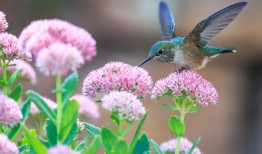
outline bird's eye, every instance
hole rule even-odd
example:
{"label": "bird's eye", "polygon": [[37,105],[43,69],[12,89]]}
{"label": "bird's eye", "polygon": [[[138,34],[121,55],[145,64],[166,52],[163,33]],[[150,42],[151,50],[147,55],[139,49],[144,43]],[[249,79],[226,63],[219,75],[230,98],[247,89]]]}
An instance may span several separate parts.
{"label": "bird's eye", "polygon": [[163,50],[159,50],[156,55],[157,56],[161,56],[159,55],[163,53]]}

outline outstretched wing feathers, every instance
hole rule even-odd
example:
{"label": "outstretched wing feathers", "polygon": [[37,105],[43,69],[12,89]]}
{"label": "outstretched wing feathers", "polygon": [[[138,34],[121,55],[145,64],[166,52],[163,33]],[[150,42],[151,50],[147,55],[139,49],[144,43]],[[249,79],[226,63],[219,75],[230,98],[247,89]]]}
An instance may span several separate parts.
{"label": "outstretched wing feathers", "polygon": [[174,25],[175,27],[174,18],[172,12],[169,8],[167,4],[165,2],[161,1],[159,3],[159,20],[162,32],[163,38],[167,40],[173,39],[172,38],[174,31]]}
{"label": "outstretched wing feathers", "polygon": [[203,47],[207,45],[209,41],[213,38],[226,27],[232,22],[245,6],[246,6],[247,2],[240,2],[229,6],[215,13],[207,18],[203,20],[199,23],[196,26],[186,38],[187,42],[189,40],[195,42],[195,44],[201,47]]}

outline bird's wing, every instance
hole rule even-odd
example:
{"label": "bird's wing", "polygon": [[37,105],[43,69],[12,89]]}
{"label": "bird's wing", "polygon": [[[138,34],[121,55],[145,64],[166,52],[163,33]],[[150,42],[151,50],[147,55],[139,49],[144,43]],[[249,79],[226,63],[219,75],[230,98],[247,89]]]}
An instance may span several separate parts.
{"label": "bird's wing", "polygon": [[174,28],[175,24],[174,19],[172,12],[169,8],[167,4],[165,2],[161,1],[159,3],[159,20],[162,32],[162,35],[165,40],[171,40],[173,35],[174,35]]}
{"label": "bird's wing", "polygon": [[186,41],[190,41],[195,43],[197,46],[202,47],[206,46],[210,40],[214,37],[232,22],[245,6],[246,6],[247,2],[240,2],[229,6],[213,14],[207,18],[203,20],[195,26],[195,27],[186,38]]}

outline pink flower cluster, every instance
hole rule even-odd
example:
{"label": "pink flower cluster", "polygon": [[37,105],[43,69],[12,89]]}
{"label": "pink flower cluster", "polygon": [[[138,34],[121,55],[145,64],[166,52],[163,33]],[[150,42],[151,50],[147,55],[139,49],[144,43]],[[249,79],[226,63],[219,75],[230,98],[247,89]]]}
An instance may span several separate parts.
{"label": "pink flower cluster", "polygon": [[92,60],[92,59],[96,54],[96,42],[88,32],[82,28],[80,28],[66,21],[61,20],[57,19],[47,19],[43,20],[38,20],[33,22],[24,29],[21,33],[19,37],[19,47],[24,50],[35,53],[33,55],[37,55],[42,49],[47,47],[54,43],[59,43],[71,45],[79,50],[85,60]]}
{"label": "pink flower cluster", "polygon": [[14,144],[16,143],[11,142],[6,135],[2,134],[0,134],[0,154],[19,154],[19,152],[18,147]]}
{"label": "pink flower cluster", "polygon": [[156,82],[156,83],[152,91],[152,93],[151,97],[154,99],[166,94],[170,90],[172,91],[174,95],[181,95],[182,91],[184,91],[190,96],[193,98],[197,98],[195,99],[204,107],[208,105],[208,103],[216,104],[218,101],[218,94],[216,90],[211,83],[201,77],[200,75],[193,71],[184,71],[180,73],[176,73],[176,72],[171,74],[167,77]]}
{"label": "pink flower cluster", "polygon": [[6,20],[6,16],[1,10],[0,12],[0,32],[4,32],[8,27],[8,22]]}
{"label": "pink flower cluster", "polygon": [[8,23],[6,20],[5,15],[4,13],[0,11],[0,48],[2,51],[0,58],[3,58],[8,60],[19,59],[30,60],[31,58],[31,54],[26,52],[23,52],[18,49],[18,45],[17,44],[18,40],[17,37],[11,34],[4,32],[8,27]]}
{"label": "pink flower cluster", "polygon": [[52,147],[49,149],[48,150],[48,154],[80,154],[80,152],[74,151],[67,146],[65,145],[58,145],[54,147]]}
{"label": "pink flower cluster", "polygon": [[125,120],[130,122],[136,120],[138,120],[140,116],[144,115],[146,112],[145,107],[143,107],[143,105],[140,101],[136,96],[130,93],[126,92],[111,92],[107,95],[105,95],[102,99],[103,104],[102,105],[104,108],[112,112],[117,113],[120,120]]}
{"label": "pink flower cluster", "polygon": [[120,62],[110,62],[102,67],[89,73],[85,79],[83,83],[83,94],[88,96],[95,97],[98,92],[122,91],[127,91],[139,96],[143,97],[144,96],[150,95],[152,88],[152,80],[151,76],[149,76],[148,72],[142,68],[138,67],[134,67],[128,64],[127,64]]}
{"label": "pink flower cluster", "polygon": [[22,121],[23,116],[21,112],[17,103],[12,99],[2,94],[0,96],[0,123],[4,125],[5,126],[15,125]]}
{"label": "pink flower cluster", "polygon": [[78,94],[74,95],[71,99],[75,99],[78,102],[79,106],[79,111],[78,111],[80,116],[82,116],[86,118],[94,119],[98,119],[99,117],[100,116],[98,107],[96,103],[88,97],[83,95]]}
{"label": "pink flower cluster", "polygon": [[[57,104],[52,100],[48,98],[44,97],[43,98],[43,99],[46,103],[51,109],[55,109],[57,106]],[[41,113],[37,106],[33,103],[31,103],[30,113],[33,115],[40,114]]]}
{"label": "pink flower cluster", "polygon": [[18,49],[17,42],[18,41],[17,37],[11,34],[4,32],[2,33],[0,33],[0,45],[3,52],[4,53],[2,58],[4,58],[8,60],[19,59],[30,60],[31,58],[31,54],[29,53],[23,52]]}
{"label": "pink flower cluster", "polygon": [[55,76],[56,74],[65,75],[71,70],[73,71],[80,67],[80,66],[84,64],[84,60],[80,53],[76,48],[72,46],[67,44],[58,43],[54,43],[49,46],[49,47],[42,49],[38,56],[36,60],[36,66],[39,70],[42,73],[47,76],[51,75]]}
{"label": "pink flower cluster", "polygon": [[[162,151],[166,153],[171,152],[169,153],[175,152],[176,148],[176,144],[177,140],[175,139],[171,139],[173,140],[170,140],[161,144],[160,147]],[[182,137],[181,139],[180,148],[180,153],[183,154],[187,154],[192,146],[192,143],[186,138]],[[192,153],[193,154],[201,154],[201,153],[200,149],[196,147]]]}
{"label": "pink flower cluster", "polygon": [[32,52],[36,60],[36,65],[43,74],[48,75],[53,75],[57,74],[64,75],[70,70],[75,70],[84,64],[85,61],[91,61],[96,54],[96,42],[88,32],[83,29],[76,26],[65,21],[57,19],[49,19],[44,20],[35,21],[25,28],[20,35],[18,44],[20,49],[27,52]]}

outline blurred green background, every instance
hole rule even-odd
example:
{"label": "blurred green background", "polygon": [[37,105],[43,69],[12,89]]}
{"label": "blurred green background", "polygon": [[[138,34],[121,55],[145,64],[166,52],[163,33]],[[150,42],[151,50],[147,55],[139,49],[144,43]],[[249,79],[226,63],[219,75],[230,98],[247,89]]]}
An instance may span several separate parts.
{"label": "blurred green background", "polygon": [[[185,118],[187,127],[185,136],[192,141],[199,137],[202,137],[199,147],[203,153],[210,154],[243,154],[247,153],[254,154],[262,154],[262,148],[262,33],[262,0],[249,0],[247,6],[237,18],[211,42],[211,45],[235,47],[238,52],[236,53],[222,55],[209,63],[208,67],[199,72],[203,77],[212,82],[219,92],[220,100],[218,105],[205,108],[196,114],[189,115]],[[158,0],[65,0],[0,0],[0,10],[6,14],[9,25],[8,32],[12,33],[18,36],[24,27],[34,20],[49,18],[57,18],[66,20],[89,31],[97,41],[97,49],[98,53],[94,60],[83,67],[79,70],[80,80],[78,90],[81,94],[82,83],[84,78],[91,70],[96,69],[111,61],[121,61],[133,65],[137,65],[140,61],[146,57],[149,49],[154,42],[162,39],[160,29],[158,22]],[[176,34],[183,36],[189,33],[198,22],[215,12],[229,5],[239,1],[233,0],[222,0],[218,1],[198,0],[166,0],[173,10],[176,23]],[[149,98],[142,101],[149,110],[149,116],[143,128],[147,132],[149,137],[155,140],[159,143],[169,140],[173,137],[168,128],[167,122],[168,118],[172,113],[160,104],[167,103],[168,99],[162,99],[157,103]],[[175,71],[178,67],[172,64],[165,64],[154,61],[151,61],[143,66],[148,71],[155,81]],[[34,86],[26,84],[27,89],[31,88],[48,97],[55,98],[51,91],[54,87],[54,82],[52,77],[47,78],[38,73],[38,83]],[[101,114],[101,118],[97,121],[90,121],[99,126],[104,125],[109,119],[109,113],[100,108]],[[127,138],[130,139],[134,129]]]}

